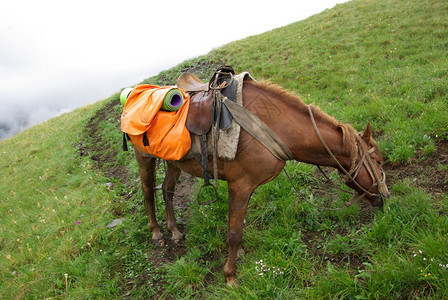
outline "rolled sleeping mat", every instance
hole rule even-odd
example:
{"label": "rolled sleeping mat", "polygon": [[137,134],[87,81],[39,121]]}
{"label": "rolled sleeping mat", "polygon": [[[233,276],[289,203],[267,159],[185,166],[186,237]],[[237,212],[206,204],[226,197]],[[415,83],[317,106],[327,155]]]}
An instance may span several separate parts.
{"label": "rolled sleeping mat", "polygon": [[161,109],[167,111],[173,112],[178,110],[183,104],[184,98],[182,93],[179,89],[175,88],[174,88],[170,90],[169,90],[164,99],[163,102]]}
{"label": "rolled sleeping mat", "polygon": [[134,88],[126,88],[121,92],[120,97],[120,101],[123,106],[124,106],[129,96],[133,89]]}

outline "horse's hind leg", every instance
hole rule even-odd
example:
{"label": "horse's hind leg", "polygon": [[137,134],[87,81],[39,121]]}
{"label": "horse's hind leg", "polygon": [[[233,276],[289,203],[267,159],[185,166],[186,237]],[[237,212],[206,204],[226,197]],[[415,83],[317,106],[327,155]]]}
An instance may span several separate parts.
{"label": "horse's hind leg", "polygon": [[142,188],[144,196],[144,202],[145,208],[150,220],[150,229],[153,233],[152,240],[159,245],[163,245],[163,241],[162,234],[160,231],[159,226],[156,219],[155,210],[154,192],[155,174],[156,159],[152,157],[144,156],[139,152],[136,149],[135,152],[136,159],[138,163],[141,180]]}
{"label": "horse's hind leg", "polygon": [[182,238],[182,234],[178,228],[175,218],[174,214],[173,203],[173,199],[175,187],[181,173],[180,169],[168,163],[166,174],[162,187],[165,203],[165,208],[167,220],[167,225],[168,229],[172,234],[172,239],[176,244],[179,243]]}

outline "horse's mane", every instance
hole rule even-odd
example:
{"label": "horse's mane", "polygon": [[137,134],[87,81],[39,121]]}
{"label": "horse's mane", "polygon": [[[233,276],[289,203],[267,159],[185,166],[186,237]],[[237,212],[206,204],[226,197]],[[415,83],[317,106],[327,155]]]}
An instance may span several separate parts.
{"label": "horse's mane", "polygon": [[[294,95],[279,85],[268,81],[258,81],[257,82],[253,81],[246,82],[265,91],[276,95],[287,101],[298,104],[300,109],[308,114],[307,109],[307,105],[302,101],[300,97]],[[343,125],[337,120],[331,116],[330,116],[324,112],[318,107],[311,104],[313,114],[316,120],[325,121],[336,127]]]}
{"label": "horse's mane", "polygon": [[[312,111],[316,122],[326,122],[335,127],[341,129],[343,136],[343,147],[350,153],[354,156],[353,154],[357,152],[356,132],[354,128],[349,124],[339,122],[339,121],[321,110],[320,108],[311,104]],[[287,101],[298,104],[298,108],[304,113],[308,114],[307,105],[299,97],[294,95],[279,85],[268,81],[263,80],[261,81],[246,81],[246,83],[270,93],[274,94]]]}

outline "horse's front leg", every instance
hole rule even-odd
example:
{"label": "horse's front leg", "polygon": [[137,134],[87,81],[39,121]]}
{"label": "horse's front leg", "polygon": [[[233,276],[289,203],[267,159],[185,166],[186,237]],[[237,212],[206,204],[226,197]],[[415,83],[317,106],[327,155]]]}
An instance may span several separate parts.
{"label": "horse's front leg", "polygon": [[154,192],[155,174],[156,159],[152,157],[147,156],[143,156],[138,150],[134,150],[136,158],[138,163],[141,180],[142,188],[144,196],[144,204],[145,208],[150,220],[150,229],[153,233],[152,238],[153,242],[160,245],[163,245],[163,236],[160,230],[156,219],[155,210]]}
{"label": "horse's front leg", "polygon": [[176,184],[179,177],[181,173],[180,169],[168,163],[168,165],[165,178],[162,186],[165,203],[165,208],[167,220],[167,226],[168,230],[172,233],[172,240],[177,244],[180,242],[183,236],[178,227],[175,218],[173,206],[173,198]]}
{"label": "horse's front leg", "polygon": [[236,261],[238,257],[238,251],[241,246],[243,231],[243,225],[248,203],[251,196],[255,188],[249,188],[243,184],[233,183],[228,183],[229,197],[229,204],[228,211],[229,217],[227,242],[229,248],[228,257],[224,267],[224,274],[227,285],[231,286],[236,285],[235,279],[236,273]]}

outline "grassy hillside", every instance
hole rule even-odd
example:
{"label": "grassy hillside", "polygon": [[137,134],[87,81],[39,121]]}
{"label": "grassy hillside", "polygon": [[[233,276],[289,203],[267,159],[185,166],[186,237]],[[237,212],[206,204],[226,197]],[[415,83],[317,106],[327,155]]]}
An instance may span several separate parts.
{"label": "grassy hillside", "polygon": [[99,172],[95,172],[91,158],[78,156],[78,143],[83,134],[87,121],[104,102],[98,102],[97,104],[74,111],[43,123],[0,143],[0,200],[0,294],[6,299],[54,297],[69,291],[72,297],[84,297],[87,288],[101,283],[108,290],[110,274],[104,273],[103,266],[107,264],[102,255],[102,234],[105,222],[112,220],[111,203],[117,199],[114,193],[110,193],[105,184],[109,181]]}
{"label": "grassy hillside", "polygon": [[212,56],[223,60],[243,70],[249,70],[258,78],[268,78],[301,95],[305,102],[317,102],[327,111],[342,120],[354,125],[361,130],[367,121],[371,121],[383,148],[392,161],[404,161],[413,156],[418,149],[432,146],[431,138],[442,137],[447,138],[448,126],[447,100],[448,88],[446,83],[448,79],[448,4],[444,1],[398,1],[353,1],[345,5],[339,5],[307,20],[257,36],[231,43],[213,52]]}
{"label": "grassy hillside", "polygon": [[[186,237],[183,245],[178,246],[168,242],[163,248],[150,244],[151,236],[143,206],[136,165],[130,152],[122,152],[119,128],[120,107],[117,94],[105,100],[45,122],[0,143],[0,293],[5,299],[44,298],[70,299],[89,298],[156,298],[255,299],[338,298],[356,299],[427,298],[442,299],[448,297],[448,110],[448,3],[444,1],[379,1],[351,1],[302,21],[259,35],[236,41],[149,78],[145,82],[162,85],[173,84],[182,71],[191,71],[206,81],[217,66],[223,63],[233,65],[239,72],[249,70],[255,78],[272,80],[299,95],[308,103],[314,102],[331,115],[362,130],[368,121],[372,122],[374,134],[387,158],[386,170],[393,195],[386,203],[384,211],[372,211],[360,204],[340,212],[322,212],[297,199],[284,175],[258,189],[251,200],[245,225],[244,253],[238,264],[239,288],[228,288],[223,282],[222,269],[226,256],[227,209],[226,185],[222,181],[219,187],[220,201],[203,208],[190,199],[192,179],[184,175],[185,184],[180,186],[175,201],[177,216]],[[342,205],[347,199],[315,177],[315,167],[303,164],[288,163],[287,168],[304,197],[314,197],[315,202],[334,207]],[[159,220],[164,225],[163,201],[160,191],[157,198]],[[105,225],[117,218],[125,218],[117,227],[109,229]],[[157,184],[161,183],[163,168],[161,163]],[[319,188],[323,192],[312,194],[310,186]]]}

